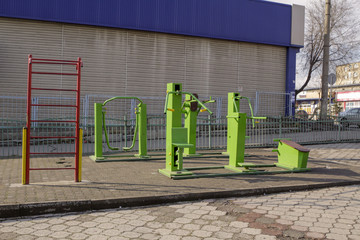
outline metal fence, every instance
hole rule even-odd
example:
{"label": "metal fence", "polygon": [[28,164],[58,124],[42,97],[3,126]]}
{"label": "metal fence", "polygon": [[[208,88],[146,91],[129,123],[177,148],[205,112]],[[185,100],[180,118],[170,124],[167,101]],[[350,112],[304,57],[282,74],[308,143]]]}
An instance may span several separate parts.
{"label": "metal fence", "polygon": [[254,110],[254,114],[257,116],[277,116],[282,115],[286,112],[291,115],[292,111],[291,110],[291,95],[290,93],[268,92],[262,92],[258,91],[257,90],[256,95]]}
{"label": "metal fence", "polygon": [[[343,127],[336,120],[312,121],[279,116],[277,117],[269,117],[265,120],[259,120],[253,128],[250,120],[248,123],[246,135],[250,137],[246,139],[246,147],[267,147],[276,145],[272,139],[281,138],[289,138],[301,144],[308,144],[334,142],[360,141],[360,122],[354,122],[347,127]],[[7,111],[1,110],[0,115],[0,157],[21,157],[22,129],[25,125],[26,115],[24,111],[26,104],[26,98],[18,95],[8,97],[0,97],[0,106]],[[111,145],[120,148],[130,145],[133,137],[135,124],[135,117],[132,113],[136,102],[129,101],[107,106],[107,128]],[[204,113],[198,116],[197,139],[197,149],[225,149],[227,142],[227,121],[226,116],[216,116],[221,112],[217,106],[222,106],[217,102],[211,107],[218,113],[209,116]],[[83,154],[88,155],[94,154],[94,137],[93,102],[101,102],[110,96],[88,95],[82,99],[82,114],[81,123],[84,130],[84,139]],[[161,151],[165,149],[166,133],[166,116],[160,112],[159,114],[148,114],[147,134],[148,142],[148,151]],[[35,139],[30,143],[35,152],[70,152],[74,146],[73,140],[55,139]],[[73,135],[73,127],[66,124],[38,123],[34,128],[39,136],[46,135],[50,132],[59,136]],[[162,111],[164,98],[147,98],[146,102],[151,112]],[[52,113],[44,111],[32,113],[41,118],[60,118],[64,120],[73,115],[62,112]],[[57,100],[52,97],[42,97],[32,100],[44,103]],[[103,153],[110,153],[103,137]],[[61,101],[72,101],[72,99],[64,99]],[[137,144],[133,150],[137,151]]]}
{"label": "metal fence", "polygon": [[[246,135],[250,137],[246,139],[246,147],[267,147],[276,145],[272,139],[281,138],[291,138],[292,140],[302,144],[308,144],[332,142],[360,141],[360,128],[355,124],[345,128],[333,120],[321,121],[313,121],[297,120],[278,117],[280,118],[269,118],[256,123],[254,128],[249,120]],[[218,118],[198,118],[197,137],[197,149],[222,149],[226,148],[227,134],[227,121],[226,117]],[[25,122],[1,122],[9,125],[7,127],[1,126],[0,131],[2,136],[0,157],[16,157],[21,155],[21,130]],[[125,119],[114,120],[107,127],[110,141],[110,145],[121,148],[130,145],[133,137],[135,124],[134,119]],[[158,151],[165,150],[166,142],[165,126],[166,120],[164,115],[150,116],[148,119],[148,130],[147,134],[149,151]],[[35,140],[31,145],[35,152],[64,152],[73,151],[74,144],[70,140],[54,139],[48,140]],[[84,139],[83,154],[90,155],[94,153],[94,124],[88,124],[84,126]],[[36,128],[39,135],[43,134],[50,131],[59,135],[73,134],[70,131],[71,127],[65,125],[59,126],[49,126],[43,125]],[[105,143],[105,138],[103,144],[104,153],[110,153],[110,151]],[[133,150],[137,151],[137,144]]]}

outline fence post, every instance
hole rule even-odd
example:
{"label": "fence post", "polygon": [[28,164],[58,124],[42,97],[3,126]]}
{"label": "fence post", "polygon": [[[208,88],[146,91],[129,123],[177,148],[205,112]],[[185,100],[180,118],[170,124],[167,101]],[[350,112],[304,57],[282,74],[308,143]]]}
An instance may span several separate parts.
{"label": "fence post", "polygon": [[283,137],[282,136],[282,118],[280,115],[279,126],[279,138]]}
{"label": "fence post", "polygon": [[[292,105],[292,98],[291,93],[286,93],[288,100],[288,104],[287,102],[288,106],[289,116],[293,116]],[[286,99],[286,96],[285,97]]]}
{"label": "fence post", "polygon": [[220,118],[222,115],[222,97],[217,97],[216,100],[217,105],[216,110],[216,118]]}
{"label": "fence post", "polygon": [[341,136],[340,138],[341,130],[341,125],[339,122],[338,127],[338,137],[337,138],[339,143],[341,140]]}
{"label": "fence post", "polygon": [[[32,108],[32,113],[31,113],[33,117],[33,120],[38,120],[37,116],[38,114],[37,115],[38,111],[38,106],[36,106]],[[39,101],[38,97],[33,97],[31,98],[32,104],[39,104]],[[31,125],[29,126],[36,127],[38,126],[38,123],[36,122],[34,122],[29,124]]]}
{"label": "fence post", "polygon": [[89,107],[90,109],[89,104],[90,104],[89,101],[89,97],[90,96],[86,95],[85,96],[83,99],[83,113],[84,117],[83,120],[84,118],[83,125],[84,123],[83,128],[85,130],[87,130],[87,125],[89,114]]}

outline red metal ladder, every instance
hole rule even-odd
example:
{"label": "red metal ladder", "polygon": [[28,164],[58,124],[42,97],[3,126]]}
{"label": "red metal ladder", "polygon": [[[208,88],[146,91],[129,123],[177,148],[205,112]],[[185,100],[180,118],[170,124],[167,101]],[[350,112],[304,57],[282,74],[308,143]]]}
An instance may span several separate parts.
{"label": "red metal ladder", "polygon": [[[27,116],[26,127],[23,132],[23,171],[22,184],[29,184],[30,174],[30,170],[75,170],[75,182],[81,181],[81,169],[82,131],[80,128],[80,83],[82,62],[80,57],[75,61],[51,59],[43,59],[33,58],[31,54],[28,57],[28,75],[27,98]],[[52,154],[75,154],[75,167],[55,168],[30,168],[30,155],[48,155]],[[30,152],[30,139],[57,139],[62,138],[75,139],[75,152]],[[76,89],[39,88],[32,87],[32,74],[51,75],[67,75],[76,77],[77,82],[76,85]],[[32,103],[32,90],[45,91],[57,91],[76,92],[76,104],[74,105],[42,104]],[[54,123],[75,123],[75,136],[32,136],[31,133],[32,124],[37,122]],[[72,108],[76,108],[76,116],[75,120],[33,120],[31,117],[32,107],[51,107]],[[76,67],[76,73],[51,72],[33,71],[33,64],[40,64],[47,65],[51,64],[62,65],[72,65]]]}

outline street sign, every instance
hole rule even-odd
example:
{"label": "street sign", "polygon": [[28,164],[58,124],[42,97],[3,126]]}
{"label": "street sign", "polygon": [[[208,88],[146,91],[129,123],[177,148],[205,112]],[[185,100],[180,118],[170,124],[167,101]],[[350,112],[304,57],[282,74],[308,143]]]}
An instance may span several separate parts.
{"label": "street sign", "polygon": [[333,85],[336,81],[336,75],[333,73],[332,73],[328,75],[328,83],[329,85]]}

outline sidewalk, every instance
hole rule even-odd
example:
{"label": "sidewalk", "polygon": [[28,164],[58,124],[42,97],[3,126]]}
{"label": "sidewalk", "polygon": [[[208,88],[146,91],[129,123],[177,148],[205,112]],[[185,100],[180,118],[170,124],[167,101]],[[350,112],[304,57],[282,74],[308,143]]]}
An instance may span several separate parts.
{"label": "sidewalk", "polygon": [[[0,217],[10,217],[59,212],[92,210],[96,209],[113,208],[165,203],[188,200],[227,197],[237,197],[270,193],[301,190],[344,185],[360,184],[360,143],[346,143],[305,146],[311,149],[308,167],[312,168],[312,172],[290,174],[238,176],[181,180],[172,180],[158,173],[158,169],[164,168],[165,160],[95,163],[87,157],[83,157],[82,183],[73,183],[73,171],[31,171],[30,185],[21,185],[21,159],[10,159],[0,160],[0,213]],[[254,156],[246,158],[247,162],[264,163],[271,163],[276,162],[276,155],[269,149],[247,149],[246,153]],[[185,159],[183,167],[225,165],[228,158],[205,158],[203,159]],[[35,163],[45,167],[55,163],[65,165],[70,164],[68,159],[51,158],[53,159],[33,159]]]}

